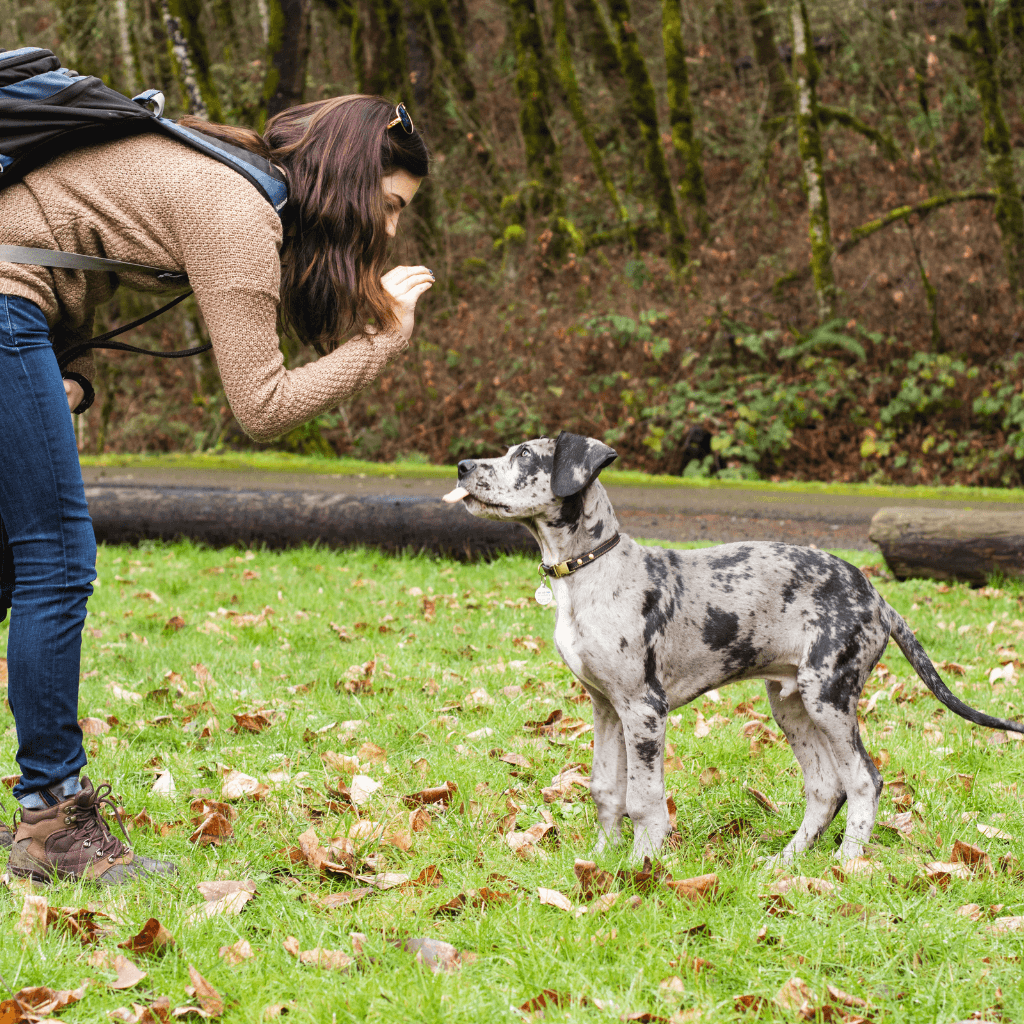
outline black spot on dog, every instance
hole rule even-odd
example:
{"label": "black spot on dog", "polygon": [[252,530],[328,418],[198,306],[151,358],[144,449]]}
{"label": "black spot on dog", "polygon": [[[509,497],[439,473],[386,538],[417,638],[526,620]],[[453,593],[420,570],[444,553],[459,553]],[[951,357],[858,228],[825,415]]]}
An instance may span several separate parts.
{"label": "black spot on dog", "polygon": [[598,521],[595,525],[588,530],[589,535],[596,541],[600,539],[604,532],[604,525],[603,521]]}
{"label": "black spot on dog", "polygon": [[749,561],[752,550],[744,545],[732,553],[711,558],[708,563],[710,568],[714,570],[721,570],[734,567],[745,564]]}
{"label": "black spot on dog", "polygon": [[627,650],[629,646],[629,642],[625,636],[620,638],[619,645],[619,649],[623,651]]}
{"label": "black spot on dog", "polygon": [[656,740],[646,739],[636,743],[635,753],[649,770],[653,770],[657,762],[660,752],[660,745]]}
{"label": "black spot on dog", "polygon": [[562,499],[559,512],[554,520],[549,521],[550,525],[556,529],[566,528],[570,534],[575,534],[579,528],[583,510],[583,498],[582,493],[577,493]]}
{"label": "black spot on dog", "polygon": [[734,613],[709,606],[704,621],[702,631],[702,639],[711,650],[718,651],[723,650],[731,645],[736,641],[738,633],[738,616]]}
{"label": "black spot on dog", "polygon": [[644,665],[644,680],[647,687],[642,699],[657,715],[662,717],[668,713],[669,706],[664,689],[657,675],[656,654],[654,647],[648,646],[645,656]]}
{"label": "black spot on dog", "polygon": [[662,592],[654,589],[644,591],[644,599],[641,611],[644,621],[644,640],[649,645],[656,635],[664,635],[674,615],[674,602],[670,602],[668,607],[663,609],[661,605]]}

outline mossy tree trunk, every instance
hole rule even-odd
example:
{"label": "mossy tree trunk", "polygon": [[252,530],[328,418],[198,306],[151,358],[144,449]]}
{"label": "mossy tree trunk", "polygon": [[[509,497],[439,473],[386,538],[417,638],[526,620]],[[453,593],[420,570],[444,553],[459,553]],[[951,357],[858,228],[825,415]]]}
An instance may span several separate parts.
{"label": "mossy tree trunk", "polygon": [[986,153],[988,171],[998,195],[994,215],[1000,231],[1008,280],[1017,303],[1024,301],[1024,206],[1014,172],[1014,163],[1010,136],[1000,97],[995,45],[988,24],[983,0],[964,0],[967,36],[951,36],[951,42],[969,58],[981,104],[984,123],[983,147]]}
{"label": "mossy tree trunk", "polygon": [[780,58],[775,37],[775,28],[771,12],[765,0],[744,0],[745,10],[751,27],[754,46],[755,61],[765,78],[768,89],[767,112],[769,119],[780,124],[781,120],[789,117],[794,107],[792,83]]}
{"label": "mossy tree trunk", "polygon": [[550,128],[550,92],[547,74],[549,59],[546,54],[534,0],[509,0],[512,33],[516,59],[516,89],[520,105],[520,123],[525,149],[527,171],[535,182],[534,207],[544,214],[559,212],[561,202],[558,192],[561,181],[561,168],[559,148]]}
{"label": "mossy tree trunk", "polygon": [[[203,4],[199,0],[164,0],[170,15],[176,22],[186,42],[188,54],[192,68],[191,74],[198,88],[206,112],[202,115],[215,122],[223,121],[223,113],[220,101],[210,73],[210,55],[204,32],[200,24],[200,18]],[[177,45],[172,43],[175,47],[177,56]],[[177,59],[181,66],[181,57]]]}
{"label": "mossy tree trunk", "polygon": [[118,39],[121,59],[120,78],[123,83],[123,87],[128,94],[132,95],[140,91],[140,84],[136,62],[129,29],[129,16],[127,8],[127,0],[114,0],[114,7],[117,21]]}
{"label": "mossy tree trunk", "polygon": [[823,321],[833,317],[836,298],[836,287],[832,262],[833,250],[831,236],[828,200],[824,182],[822,145],[821,141],[816,87],[821,72],[813,46],[805,0],[792,0],[790,7],[793,46],[792,63],[795,86],[795,110],[804,190],[807,197],[812,274],[818,303],[819,318]]}
{"label": "mossy tree trunk", "polygon": [[630,229],[628,212],[609,173],[594,134],[592,121],[584,106],[573,60],[567,25],[566,0],[552,0],[553,23],[558,75],[570,109],[589,152],[597,176],[606,191],[619,219],[629,232],[630,238],[635,247],[635,237]]}
{"label": "mossy tree trunk", "polygon": [[268,68],[263,93],[267,118],[303,102],[309,49],[310,0],[269,0]]}
{"label": "mossy tree trunk", "polygon": [[661,144],[656,95],[647,65],[639,48],[628,0],[610,0],[610,13],[615,27],[622,70],[641,132],[641,137],[645,152],[645,166],[649,176],[663,229],[668,237],[668,258],[673,267],[681,268],[687,261],[687,244],[682,222],[677,207],[664,151]]}
{"label": "mossy tree trunk", "polygon": [[683,165],[683,171],[680,189],[684,201],[690,205],[699,231],[706,238],[711,230],[707,208],[707,191],[701,162],[702,146],[694,131],[694,113],[690,95],[685,46],[682,35],[682,24],[680,0],[662,0],[662,32],[665,57],[671,134],[673,147]]}
{"label": "mossy tree trunk", "polygon": [[584,26],[586,50],[594,62],[596,69],[608,86],[612,98],[615,103],[618,117],[628,139],[639,140],[641,136],[639,124],[631,103],[616,44],[598,0],[576,0],[575,6]]}
{"label": "mossy tree trunk", "polygon": [[735,74],[739,75],[740,49],[738,24],[733,0],[715,0],[715,13],[722,43],[722,54]]}
{"label": "mossy tree trunk", "polygon": [[190,48],[178,20],[170,11],[168,0],[160,0],[164,26],[166,33],[168,48],[177,71],[177,76],[185,106],[189,113],[208,120],[210,116],[198,79]]}
{"label": "mossy tree trunk", "polygon": [[469,67],[465,45],[453,18],[451,7],[446,0],[420,0],[436,35],[441,54],[452,70],[452,84],[456,93],[464,103],[473,104],[476,99],[476,90]]}
{"label": "mossy tree trunk", "polygon": [[[363,67],[360,82],[361,90],[372,95],[394,96],[408,91],[409,65],[405,14],[401,0],[363,0],[358,9]],[[415,105],[409,95],[407,105],[411,113],[415,114]]]}

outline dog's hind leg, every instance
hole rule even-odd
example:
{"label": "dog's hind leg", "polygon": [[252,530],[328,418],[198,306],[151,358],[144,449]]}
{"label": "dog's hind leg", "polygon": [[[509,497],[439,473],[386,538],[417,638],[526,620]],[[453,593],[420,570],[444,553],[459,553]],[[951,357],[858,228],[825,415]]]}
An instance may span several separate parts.
{"label": "dog's hind leg", "polygon": [[590,689],[594,719],[594,748],[590,790],[597,811],[599,834],[594,849],[595,854],[601,852],[607,845],[616,846],[620,840],[622,819],[626,812],[627,770],[626,751],[621,720],[612,705],[602,696]]}
{"label": "dog's hind leg", "polygon": [[848,803],[846,829],[839,857],[845,860],[860,856],[865,843],[869,842],[876,816],[882,785],[882,778],[866,751],[861,740],[856,715],[856,701],[863,687],[860,670],[852,664],[827,681],[827,686],[817,677],[805,679],[801,670],[800,687],[801,693],[808,715],[828,741]]}
{"label": "dog's hind leg", "polygon": [[783,731],[803,773],[806,808],[803,820],[797,832],[779,856],[769,863],[792,863],[797,854],[809,849],[829,826],[846,801],[846,793],[841,781],[839,769],[828,738],[820,730],[808,714],[798,692],[773,680],[768,680],[766,686],[773,717]]}

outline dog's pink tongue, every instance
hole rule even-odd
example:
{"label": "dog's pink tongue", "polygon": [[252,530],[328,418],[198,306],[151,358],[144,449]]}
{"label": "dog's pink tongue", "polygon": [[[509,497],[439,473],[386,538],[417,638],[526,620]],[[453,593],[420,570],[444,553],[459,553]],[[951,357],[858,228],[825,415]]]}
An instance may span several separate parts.
{"label": "dog's pink tongue", "polygon": [[463,487],[459,486],[443,496],[442,500],[448,503],[455,503],[468,496],[469,492]]}

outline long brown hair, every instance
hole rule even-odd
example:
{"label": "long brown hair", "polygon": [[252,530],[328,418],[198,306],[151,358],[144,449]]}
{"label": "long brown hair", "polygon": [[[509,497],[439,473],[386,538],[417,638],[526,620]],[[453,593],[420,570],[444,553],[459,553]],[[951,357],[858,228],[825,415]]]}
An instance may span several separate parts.
{"label": "long brown hair", "polygon": [[387,124],[395,115],[395,106],[381,97],[351,95],[322,100],[290,108],[269,119],[263,136],[244,127],[215,124],[190,116],[181,118],[179,123],[268,158],[286,171],[290,198],[284,210],[280,314],[283,327],[322,354],[336,348],[352,330],[363,330],[372,319],[380,330],[394,329],[397,325],[391,302],[379,279],[386,270],[388,239],[385,220],[390,207],[382,191],[382,178],[401,168],[417,179],[429,175],[429,155],[418,132],[407,133],[400,124],[387,130]]}

